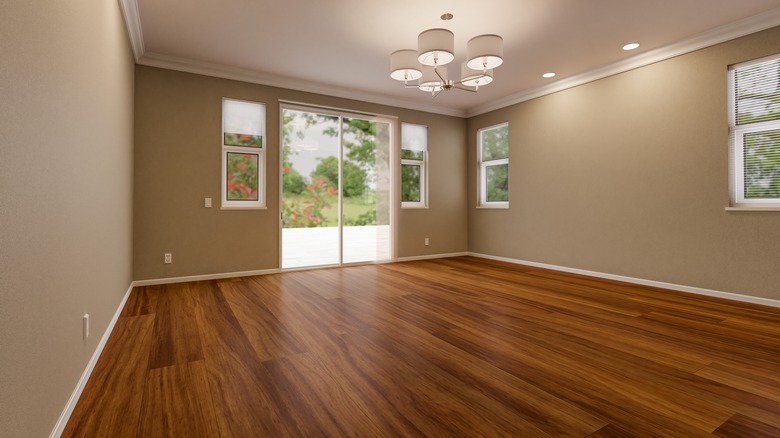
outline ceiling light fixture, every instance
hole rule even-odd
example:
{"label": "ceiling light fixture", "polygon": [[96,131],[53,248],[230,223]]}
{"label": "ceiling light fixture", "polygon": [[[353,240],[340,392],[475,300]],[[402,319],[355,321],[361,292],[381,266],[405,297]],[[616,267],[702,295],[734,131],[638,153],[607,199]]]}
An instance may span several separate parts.
{"label": "ceiling light fixture", "polygon": [[639,47],[641,45],[638,43],[635,42],[624,45],[622,48],[623,50],[628,51],[633,50]]}
{"label": "ceiling light fixture", "polygon": [[549,73],[545,73],[541,76],[544,78],[551,78],[557,75],[553,72],[547,72]]}
{"label": "ceiling light fixture", "polygon": [[[435,28],[424,31],[418,35],[418,50],[404,49],[393,52],[390,57],[391,71],[390,77],[403,82],[407,88],[417,88],[436,96],[443,90],[448,91],[454,88],[475,92],[481,87],[493,81],[493,69],[503,64],[503,39],[497,35],[487,34],[474,37],[467,44],[467,60],[461,64],[460,80],[450,80],[447,65],[455,59],[454,48],[454,33],[447,29]],[[440,18],[446,23],[454,17],[446,12]]]}

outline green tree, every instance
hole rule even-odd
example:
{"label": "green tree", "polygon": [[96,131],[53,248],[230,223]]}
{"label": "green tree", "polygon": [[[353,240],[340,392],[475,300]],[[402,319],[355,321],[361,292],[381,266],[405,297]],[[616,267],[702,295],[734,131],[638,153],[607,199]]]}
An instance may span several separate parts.
{"label": "green tree", "polygon": [[509,200],[508,193],[508,165],[496,165],[487,167],[487,201],[492,202],[503,202]]}
{"label": "green tree", "polygon": [[305,178],[295,169],[291,166],[285,165],[283,168],[283,179],[282,183],[283,187],[283,191],[285,195],[299,195],[303,193],[307,185]]}
{"label": "green tree", "polygon": [[771,131],[755,132],[745,135],[744,152],[744,168],[745,194],[746,198],[780,198],[780,129]]}
{"label": "green tree", "polygon": [[[355,164],[349,161],[344,161],[342,165],[344,178],[342,190],[345,197],[353,197],[362,196],[366,191],[366,173],[359,167]],[[313,180],[319,177],[325,178],[334,188],[338,188],[338,159],[334,156],[330,156],[320,160],[318,166],[312,171],[311,176]]]}
{"label": "green tree", "polygon": [[[377,123],[371,120],[344,118],[342,128],[344,132],[344,144],[346,151],[346,159],[352,161],[365,171],[370,170],[376,161],[376,149]],[[325,130],[324,133],[333,137],[338,136],[338,130],[331,128]]]}
{"label": "green tree", "polygon": [[[504,125],[498,127],[481,131],[482,162],[487,162],[509,158],[508,126]],[[487,201],[492,202],[499,202],[508,201],[508,165],[504,164],[495,164],[491,165],[488,163],[485,176],[486,183]]]}
{"label": "green tree", "polygon": [[401,198],[403,202],[419,202],[421,197],[420,190],[420,166],[416,165],[402,165],[401,169],[402,177]]}

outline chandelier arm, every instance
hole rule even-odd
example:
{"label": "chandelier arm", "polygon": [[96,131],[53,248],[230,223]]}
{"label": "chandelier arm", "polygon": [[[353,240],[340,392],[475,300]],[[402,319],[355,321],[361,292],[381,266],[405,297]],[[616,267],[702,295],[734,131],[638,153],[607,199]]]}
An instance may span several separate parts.
{"label": "chandelier arm", "polygon": [[438,66],[434,65],[434,71],[442,82],[442,83],[446,83],[447,81],[438,71]]}
{"label": "chandelier arm", "polygon": [[468,91],[473,93],[477,93],[478,91],[479,90],[469,88],[465,86],[461,86],[459,85],[460,83],[453,85],[453,89],[454,88],[461,90]]}
{"label": "chandelier arm", "polygon": [[481,79],[490,76],[486,73],[482,73],[484,74],[477,75],[470,77],[467,79],[462,79],[458,81],[454,82],[454,85],[458,85],[461,84],[467,80]]}

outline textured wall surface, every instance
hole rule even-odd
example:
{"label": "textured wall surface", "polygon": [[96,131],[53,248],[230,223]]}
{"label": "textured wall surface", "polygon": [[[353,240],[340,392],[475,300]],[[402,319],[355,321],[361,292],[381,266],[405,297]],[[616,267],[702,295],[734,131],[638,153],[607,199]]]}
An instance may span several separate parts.
{"label": "textured wall surface", "polygon": [[[44,2],[36,1],[3,1],[0,10],[0,279],[0,435],[7,437],[42,437],[50,434],[132,280],[132,172],[134,63],[117,1]],[[82,341],[82,314],[91,315],[91,337]]]}
{"label": "textured wall surface", "polygon": [[[727,66],[780,52],[780,27],[752,35],[469,119],[468,123],[469,161],[469,248],[472,252],[780,300],[780,212],[727,212],[729,193]],[[475,209],[477,129],[508,120],[510,133],[510,208],[506,210]]]}

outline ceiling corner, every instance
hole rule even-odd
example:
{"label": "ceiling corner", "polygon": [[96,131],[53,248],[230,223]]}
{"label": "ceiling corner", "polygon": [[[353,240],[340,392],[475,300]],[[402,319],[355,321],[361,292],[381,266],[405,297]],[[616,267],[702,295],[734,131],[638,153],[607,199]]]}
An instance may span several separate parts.
{"label": "ceiling corner", "polygon": [[136,63],[144,54],[144,43],[140,18],[137,0],[118,0],[134,56]]}

